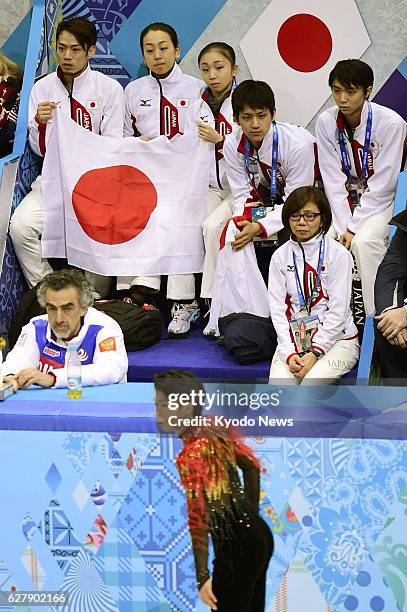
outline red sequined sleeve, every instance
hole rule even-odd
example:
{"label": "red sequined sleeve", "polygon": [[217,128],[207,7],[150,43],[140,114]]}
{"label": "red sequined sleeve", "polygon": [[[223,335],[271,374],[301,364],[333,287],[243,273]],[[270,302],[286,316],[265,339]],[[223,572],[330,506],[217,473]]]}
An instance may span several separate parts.
{"label": "red sequined sleeve", "polygon": [[207,466],[204,459],[205,451],[201,454],[203,449],[198,447],[194,449],[193,445],[186,443],[184,450],[177,458],[177,466],[180,473],[181,481],[186,493],[187,501],[188,523],[192,543],[198,587],[199,590],[210,577],[208,569],[208,546],[209,526],[208,513],[205,495],[205,486],[203,480],[204,473],[207,473]]}
{"label": "red sequined sleeve", "polygon": [[210,577],[208,569],[208,540],[209,528],[207,524],[207,516],[202,516],[202,507],[197,498],[187,498],[188,522],[191,537],[196,573],[196,577],[199,590]]}

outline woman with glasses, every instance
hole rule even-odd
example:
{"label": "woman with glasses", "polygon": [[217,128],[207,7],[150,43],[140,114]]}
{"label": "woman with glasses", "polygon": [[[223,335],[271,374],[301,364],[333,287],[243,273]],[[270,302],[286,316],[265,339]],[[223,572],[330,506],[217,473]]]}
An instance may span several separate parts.
{"label": "woman with glasses", "polygon": [[354,367],[358,359],[359,349],[357,330],[352,317],[350,306],[353,260],[349,252],[340,244],[326,235],[331,225],[332,215],[328,200],[322,191],[310,186],[298,188],[291,193],[283,206],[282,219],[284,226],[291,230],[291,238],[274,253],[270,263],[268,288],[271,317],[277,333],[278,345],[271,366],[269,382],[274,383],[280,380],[289,383],[311,382],[332,383]]}

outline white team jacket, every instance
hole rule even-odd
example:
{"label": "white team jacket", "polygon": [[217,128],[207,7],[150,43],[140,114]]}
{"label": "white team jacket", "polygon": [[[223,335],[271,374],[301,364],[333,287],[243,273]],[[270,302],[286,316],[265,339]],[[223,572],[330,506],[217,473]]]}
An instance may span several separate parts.
{"label": "white team jacket", "polygon": [[[318,118],[316,125],[316,133],[318,148],[319,164],[325,191],[333,211],[333,227],[339,235],[348,230],[355,234],[362,223],[371,216],[381,213],[392,203],[398,178],[401,168],[404,141],[406,136],[406,123],[395,111],[372,102],[372,131],[367,171],[368,176],[367,187],[361,198],[360,205],[355,208],[353,214],[345,184],[347,178],[342,166],[337,126],[344,127],[344,118],[336,106],[324,111]],[[351,165],[351,176],[356,178],[361,171],[362,157],[368,112],[368,106],[366,101],[362,110],[360,125],[355,130],[352,142],[350,142],[345,131],[345,140]]]}
{"label": "white team jacket", "polygon": [[[187,114],[185,127],[185,131],[190,128],[196,128],[198,121],[205,122],[218,131],[221,135],[226,136],[239,127],[234,120],[230,94],[223,102],[218,115],[216,123],[211,109],[207,102],[208,96],[207,89],[202,94],[200,99],[196,100],[191,106]],[[209,186],[216,189],[230,189],[227,179],[226,172],[226,166],[223,154],[223,143],[215,144],[209,142],[209,147],[211,158],[209,180]]]}
{"label": "white team jacket", "polygon": [[85,71],[74,80],[71,95],[67,90],[61,80],[62,71],[58,66],[58,70],[42,78],[35,83],[30,94],[28,115],[29,139],[30,145],[34,152],[41,156],[45,155],[46,141],[46,127],[52,120],[45,124],[39,124],[35,119],[38,103],[45,101],[51,101],[57,103],[64,113],[71,117],[79,125],[100,135],[117,138],[123,138],[124,108],[124,94],[123,89],[117,81],[93,69],[88,66]]}
{"label": "white team jacket", "polygon": [[[284,193],[284,201],[295,188],[314,184],[315,168],[314,137],[304,128],[288,123],[282,123],[276,122],[279,138],[278,149],[278,184]],[[253,193],[251,184],[246,172],[244,157],[246,137],[240,127],[226,138],[223,148],[223,153],[226,163],[226,171],[229,184],[234,197],[233,216],[242,215],[246,204],[251,205],[258,200]],[[273,131],[271,127],[258,152],[250,145],[249,156],[256,161],[250,165],[254,172],[256,185],[259,181],[265,185],[270,185],[270,175],[272,151]],[[281,205],[278,205],[262,219],[261,225],[266,236],[270,236],[282,229],[283,225],[281,221]]]}
{"label": "white team jacket", "polygon": [[[91,325],[102,327],[96,336],[96,342],[89,350],[93,350],[93,363],[82,365],[81,369],[83,386],[90,386],[103,385],[126,381],[128,365],[128,359],[120,326],[109,316],[93,308],[89,308],[85,315],[83,324],[77,336],[72,340],[81,345]],[[15,346],[8,355],[3,365],[3,375],[15,374],[23,368],[34,367],[47,371],[52,371],[56,378],[55,387],[67,387],[67,367],[52,367],[52,356],[56,360],[59,356],[58,350],[46,348],[44,352],[49,356],[50,363],[40,363],[40,351],[36,338],[36,332],[34,321],[41,320],[47,321],[47,314],[34,318],[24,326]],[[54,345],[66,351],[68,344],[55,338],[48,323],[46,330],[46,339]]]}
{"label": "white team jacket", "polygon": [[[310,295],[316,280],[320,243],[323,236],[319,235],[301,245],[292,239],[280,246],[273,255],[270,263],[268,284],[270,313],[278,338],[278,353],[280,358],[286,362],[296,352],[288,321],[300,312],[300,302],[298,294],[293,261],[293,253],[295,254],[298,273],[302,288],[304,292],[304,253],[306,265],[305,271],[306,295]],[[319,294],[312,302],[311,315],[317,315],[320,322],[312,337],[312,346],[325,354],[338,340],[356,338],[357,332],[350,307],[353,259],[350,253],[336,241],[326,235],[325,240],[325,251],[321,275],[321,288]]]}
{"label": "white team jacket", "polygon": [[203,82],[192,76],[184,74],[179,66],[175,64],[170,74],[165,79],[156,79],[152,74],[140,78],[128,84],[125,90],[125,119],[124,136],[138,136],[142,135],[152,138],[165,134],[170,139],[178,133],[183,133],[187,111],[194,101],[198,99],[204,86]]}

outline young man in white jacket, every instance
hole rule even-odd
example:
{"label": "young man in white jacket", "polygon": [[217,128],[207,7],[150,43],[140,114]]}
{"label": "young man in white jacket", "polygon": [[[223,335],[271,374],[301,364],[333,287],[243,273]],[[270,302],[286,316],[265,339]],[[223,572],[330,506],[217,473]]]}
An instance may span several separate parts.
{"label": "young man in white jacket", "polygon": [[[84,128],[101,135],[116,138],[123,138],[124,108],[124,94],[121,85],[115,80],[99,72],[90,69],[89,60],[96,53],[96,27],[93,23],[82,17],[63,21],[58,25],[56,35],[56,53],[58,61],[58,67],[56,71],[42,78],[35,83],[31,92],[28,111],[29,141],[31,148],[37,155],[44,156],[46,152],[46,142],[52,123],[53,110],[58,107]],[[29,287],[35,286],[52,269],[47,260],[41,258],[41,237],[43,225],[43,203],[41,189],[41,175],[32,183],[32,189],[17,207],[11,219],[10,234],[16,254]],[[99,281],[104,277],[98,277]]]}
{"label": "young man in white jacket", "polygon": [[268,316],[268,306],[267,291],[258,268],[252,242],[255,237],[265,239],[273,237],[282,229],[281,210],[286,197],[298,186],[313,185],[315,177],[315,139],[307,130],[294,124],[275,122],[276,111],[274,95],[269,85],[260,81],[246,80],[238,85],[232,95],[233,116],[241,128],[226,137],[223,149],[228,181],[234,198],[232,218],[227,224],[221,238],[221,245],[214,285],[210,320],[204,333],[218,335],[218,318],[234,312],[247,312],[260,316]]}
{"label": "young man in white jacket", "polygon": [[389,228],[388,224],[392,216],[393,202],[397,181],[401,168],[406,131],[405,121],[394,110],[369,102],[374,80],[372,68],[361,60],[351,59],[338,62],[330,74],[329,83],[336,106],[325,111],[317,118],[316,131],[320,169],[325,191],[333,211],[333,235],[338,237],[340,243],[354,254],[361,279],[364,304],[367,315],[374,311],[374,283],[377,269],[386,251]]}
{"label": "young man in white jacket", "polygon": [[126,381],[128,361],[121,328],[111,317],[92,308],[93,300],[93,288],[82,272],[73,268],[50,273],[43,280],[37,292],[39,303],[46,308],[47,314],[33,318],[22,330],[15,346],[8,355],[3,365],[2,370],[6,381],[12,380],[17,388],[27,388],[33,384],[46,388],[67,386],[67,370],[66,363],[67,351],[70,341],[78,345],[78,353],[82,364],[81,373],[83,386],[103,385]]}

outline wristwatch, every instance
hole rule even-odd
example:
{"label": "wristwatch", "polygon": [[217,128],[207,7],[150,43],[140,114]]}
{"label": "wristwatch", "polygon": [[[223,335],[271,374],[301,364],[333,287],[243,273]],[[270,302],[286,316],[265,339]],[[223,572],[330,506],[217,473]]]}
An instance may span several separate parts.
{"label": "wristwatch", "polygon": [[315,355],[313,356],[315,356],[317,360],[322,356],[321,352],[315,349],[311,349],[309,352],[313,354]]}

